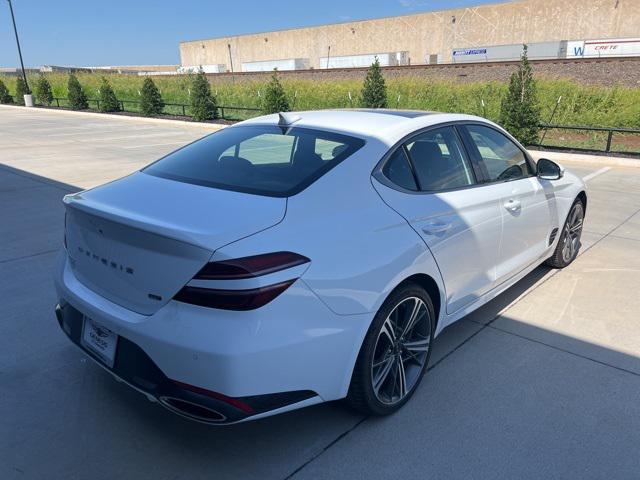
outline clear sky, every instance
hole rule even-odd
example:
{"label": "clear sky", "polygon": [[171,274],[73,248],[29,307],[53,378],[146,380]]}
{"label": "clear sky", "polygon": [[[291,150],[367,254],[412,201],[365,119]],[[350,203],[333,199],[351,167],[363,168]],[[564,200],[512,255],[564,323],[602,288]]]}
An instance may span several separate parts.
{"label": "clear sky", "polygon": [[[494,0],[274,0],[269,1],[243,0],[208,1],[202,0],[100,0],[12,0],[26,66],[39,66],[44,64],[85,66],[143,64],[179,64],[179,41],[256,32],[413,13],[487,3],[498,3]],[[16,67],[19,63],[7,0],[0,0],[0,66]]]}

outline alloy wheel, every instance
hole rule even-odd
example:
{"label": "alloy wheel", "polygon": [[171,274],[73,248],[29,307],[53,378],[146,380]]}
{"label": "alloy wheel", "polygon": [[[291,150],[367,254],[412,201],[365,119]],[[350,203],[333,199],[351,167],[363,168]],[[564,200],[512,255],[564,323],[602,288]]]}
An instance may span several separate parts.
{"label": "alloy wheel", "polygon": [[378,400],[387,405],[392,405],[398,403],[410,393],[418,382],[427,360],[430,347],[431,320],[429,312],[423,300],[417,297],[408,297],[399,302],[385,320],[377,337],[371,370],[371,379],[374,392]]}
{"label": "alloy wheel", "polygon": [[577,202],[571,210],[564,228],[564,237],[563,241],[562,254],[563,261],[567,263],[571,262],[577,254],[580,246],[580,240],[584,218],[584,211],[581,203]]}

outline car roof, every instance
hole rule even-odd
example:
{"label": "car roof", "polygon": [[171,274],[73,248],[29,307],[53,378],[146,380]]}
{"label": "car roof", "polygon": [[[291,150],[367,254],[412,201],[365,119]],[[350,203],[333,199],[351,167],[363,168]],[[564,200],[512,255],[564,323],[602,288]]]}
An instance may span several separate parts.
{"label": "car roof", "polygon": [[[331,109],[294,112],[288,112],[283,114],[289,125],[299,127],[333,131],[366,138],[376,138],[386,143],[394,143],[405,136],[419,129],[443,123],[455,121],[478,121],[493,124],[484,118],[471,115],[413,110],[379,109]],[[278,125],[281,120],[279,113],[255,118],[242,122],[236,125]]]}

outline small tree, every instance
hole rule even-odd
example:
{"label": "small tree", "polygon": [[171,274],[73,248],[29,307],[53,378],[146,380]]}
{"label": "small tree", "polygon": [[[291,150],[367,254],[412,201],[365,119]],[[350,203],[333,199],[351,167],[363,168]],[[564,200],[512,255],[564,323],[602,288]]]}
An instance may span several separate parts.
{"label": "small tree", "polygon": [[267,85],[265,91],[264,99],[262,103],[262,110],[264,114],[267,114],[290,111],[290,106],[283,87],[278,78],[277,69],[274,69],[271,79]]}
{"label": "small tree", "polygon": [[160,93],[152,79],[149,77],[145,77],[141,92],[141,112],[146,116],[153,116],[161,114],[164,107],[164,103]]}
{"label": "small tree", "polygon": [[16,80],[16,103],[21,105],[25,105],[24,99],[24,95],[29,93],[25,82],[22,76],[18,76]]}
{"label": "small tree", "polygon": [[116,112],[120,110],[120,105],[118,101],[114,91],[109,83],[105,77],[102,77],[100,89],[100,101],[99,110],[102,112]]}
{"label": "small tree", "polygon": [[69,105],[72,109],[77,110],[83,110],[88,109],[88,101],[85,93],[80,83],[75,75],[71,73],[69,76],[68,81],[67,87],[68,91],[68,99]]}
{"label": "small tree", "polygon": [[0,80],[0,104],[8,104],[13,103],[13,99],[8,90],[8,89],[2,80]]}
{"label": "small tree", "polygon": [[36,86],[36,96],[40,103],[46,106],[50,106],[53,101],[53,95],[52,91],[51,86],[47,78],[44,74],[40,74],[37,81]]}
{"label": "small tree", "polygon": [[196,75],[192,77],[191,88],[191,108],[192,116],[195,121],[204,121],[217,118],[217,105],[215,96],[211,92],[209,83],[203,71],[201,69]]}
{"label": "small tree", "polygon": [[518,69],[511,76],[507,94],[501,101],[500,124],[525,146],[535,144],[538,137],[540,118],[540,113],[537,101],[536,86],[532,71],[527,55],[527,45],[523,45],[523,51]]}
{"label": "small tree", "polygon": [[369,68],[365,78],[361,95],[362,97],[362,106],[366,108],[387,108],[387,97],[386,84],[380,68],[379,59],[376,56],[374,63]]}

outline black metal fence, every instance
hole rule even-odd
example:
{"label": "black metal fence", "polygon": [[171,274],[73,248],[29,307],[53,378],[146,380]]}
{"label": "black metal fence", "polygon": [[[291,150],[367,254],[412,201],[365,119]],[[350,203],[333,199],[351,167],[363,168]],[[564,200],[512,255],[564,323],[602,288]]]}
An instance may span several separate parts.
{"label": "black metal fence", "polygon": [[[218,118],[231,121],[236,120],[242,120],[256,116],[261,112],[261,109],[256,107],[243,107],[223,105],[218,105]],[[190,111],[191,107],[189,104],[175,103],[165,103],[162,113],[168,115],[189,117],[191,115]],[[120,110],[124,112],[137,113],[141,112],[140,106],[141,102],[137,100],[118,100]],[[54,97],[52,106],[59,108],[69,107],[68,99],[63,97]],[[88,99],[89,107],[100,111],[100,99]]]}
{"label": "black metal fence", "polygon": [[[557,125],[541,124],[540,141],[532,146],[552,149],[607,153],[640,156],[640,129]],[[242,120],[260,115],[261,109],[254,107],[245,107],[218,105],[218,118],[231,121]],[[190,105],[179,103],[165,103],[163,114],[186,117],[190,117]],[[118,100],[122,112],[140,113],[140,100]],[[61,97],[54,97],[52,106],[60,108],[68,107],[68,99]],[[89,105],[96,110],[100,110],[100,99],[88,99]]]}
{"label": "black metal fence", "polygon": [[640,156],[640,129],[576,126],[556,125],[540,124],[541,132],[540,141],[534,146],[564,150],[611,153]]}

